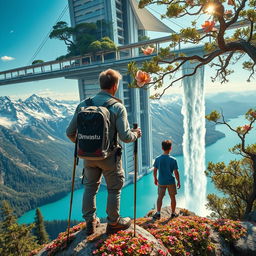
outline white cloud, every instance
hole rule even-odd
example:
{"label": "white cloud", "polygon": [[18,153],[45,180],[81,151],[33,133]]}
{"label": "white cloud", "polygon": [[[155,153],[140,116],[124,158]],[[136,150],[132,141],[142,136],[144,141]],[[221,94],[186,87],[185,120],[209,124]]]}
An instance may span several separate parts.
{"label": "white cloud", "polygon": [[2,56],[1,59],[3,61],[11,61],[15,59],[14,57],[6,56]]}

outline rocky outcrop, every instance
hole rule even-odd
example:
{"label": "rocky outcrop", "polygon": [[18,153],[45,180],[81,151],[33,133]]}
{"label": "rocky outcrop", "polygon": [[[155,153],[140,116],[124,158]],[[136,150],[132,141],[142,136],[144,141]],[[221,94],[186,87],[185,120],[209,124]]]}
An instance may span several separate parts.
{"label": "rocky outcrop", "polygon": [[[93,255],[93,253],[96,249],[98,243],[107,239],[108,237],[105,232],[107,223],[103,223],[98,226],[96,231],[93,235],[87,236],[83,227],[80,231],[74,233],[71,239],[73,239],[67,247],[65,241],[62,246],[67,248],[64,250],[56,250],[56,254],[52,249],[52,253],[47,246],[40,251],[37,255],[44,256],[52,255],[61,256],[80,256]],[[148,242],[152,243],[152,250],[150,255],[159,255],[160,251],[168,253],[167,249],[152,235],[147,231],[139,226],[136,225],[136,237],[143,236]],[[125,231],[128,233],[134,234],[134,229],[133,225]]]}
{"label": "rocky outcrop", "polygon": [[60,234],[58,238],[46,246],[39,252],[31,255],[46,256],[54,255],[61,256],[71,256],[100,255],[104,256],[111,255],[173,255],[177,256],[182,255],[196,255],[237,256],[247,256],[256,255],[256,227],[254,222],[240,222],[229,220],[209,220],[211,219],[196,216],[195,214],[184,209],[178,209],[179,217],[174,218],[170,218],[170,207],[164,207],[161,212],[161,219],[153,222],[152,216],[155,211],[150,211],[147,216],[136,220],[136,237],[134,237],[134,224],[129,229],[107,237],[105,232],[106,228],[106,223],[100,224],[95,233],[87,237],[84,230],[85,224],[76,225],[71,231],[70,241],[67,245],[66,238],[66,233]]}

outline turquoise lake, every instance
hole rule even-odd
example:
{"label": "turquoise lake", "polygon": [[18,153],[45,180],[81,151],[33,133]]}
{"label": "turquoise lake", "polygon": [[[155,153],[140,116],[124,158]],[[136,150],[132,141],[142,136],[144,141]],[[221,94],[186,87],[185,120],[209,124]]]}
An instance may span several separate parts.
{"label": "turquoise lake", "polygon": [[[232,159],[238,159],[238,156],[230,153],[228,149],[232,147],[237,143],[239,143],[239,139],[237,135],[229,130],[225,125],[218,125],[216,129],[226,134],[226,136],[210,146],[206,147],[206,166],[209,161],[216,162],[224,161],[226,163]],[[150,210],[156,206],[157,188],[154,184],[153,179],[153,174],[151,173],[141,178],[137,183],[137,217],[143,217]],[[51,220],[63,220],[68,218],[70,198],[70,193],[67,196],[53,203],[47,204],[40,207],[44,220],[50,221]],[[133,203],[134,187],[132,183],[122,189],[121,200],[121,215],[133,217]],[[79,189],[74,192],[72,215],[72,219],[78,220],[82,220],[81,208],[83,192],[83,189]],[[97,196],[97,217],[106,217],[105,210],[106,206],[107,190],[102,186]],[[177,207],[184,207],[184,193],[183,156],[177,156],[176,158],[178,162],[181,179],[181,188],[178,192],[177,199]],[[35,213],[35,209],[27,212],[19,218],[19,223],[30,223],[34,221]],[[229,124],[233,127],[241,126],[248,123],[242,116],[229,121]],[[247,137],[247,143],[256,143],[256,132],[254,128]],[[208,179],[207,188],[207,193],[218,193]],[[169,205],[169,198],[166,196],[163,203],[163,206]]]}

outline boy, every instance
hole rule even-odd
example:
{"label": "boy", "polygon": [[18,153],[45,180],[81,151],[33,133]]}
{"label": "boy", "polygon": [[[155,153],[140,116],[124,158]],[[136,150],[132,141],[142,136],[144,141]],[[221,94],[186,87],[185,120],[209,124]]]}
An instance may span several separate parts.
{"label": "boy", "polygon": [[[180,189],[180,181],[178,169],[177,162],[175,158],[169,155],[172,148],[172,144],[171,140],[164,140],[162,143],[163,154],[159,156],[155,159],[154,166],[154,182],[158,187],[157,211],[153,217],[154,220],[160,219],[161,215],[160,214],[162,203],[163,198],[167,188],[171,201],[171,208],[172,212],[171,216],[172,218],[178,216],[175,214],[176,204],[176,200],[175,195],[177,194],[175,180],[176,177],[177,183],[177,188]],[[175,178],[172,176],[174,172]],[[158,172],[158,180],[157,177],[157,170]]]}

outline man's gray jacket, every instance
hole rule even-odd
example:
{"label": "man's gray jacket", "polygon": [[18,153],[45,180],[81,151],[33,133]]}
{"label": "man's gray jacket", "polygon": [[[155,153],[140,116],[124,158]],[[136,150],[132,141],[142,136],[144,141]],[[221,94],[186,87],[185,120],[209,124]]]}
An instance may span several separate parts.
{"label": "man's gray jacket", "polygon": [[[125,107],[121,102],[119,99],[104,91],[102,91],[92,98],[94,106],[101,106],[110,99],[112,98],[118,101],[118,102],[111,106],[110,107],[109,109],[111,113],[111,124],[116,124],[110,126],[110,130],[109,134],[110,138],[109,137],[110,141],[114,141],[115,132],[117,131],[118,136],[120,140],[126,143],[132,142],[136,140],[137,138],[137,133],[131,131],[127,117],[127,112]],[[82,107],[86,107],[85,101],[82,101],[77,107],[74,115],[70,122],[69,126],[67,127],[66,132],[67,135],[71,141],[75,142],[76,138],[77,126],[77,115]]]}

